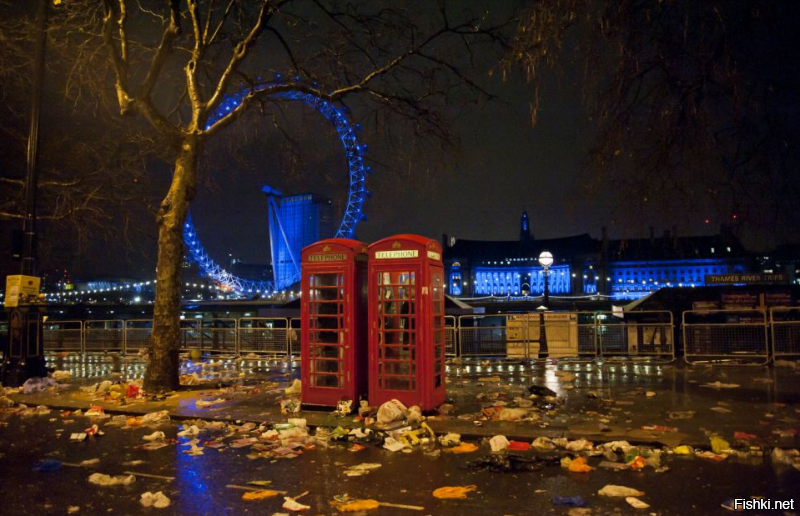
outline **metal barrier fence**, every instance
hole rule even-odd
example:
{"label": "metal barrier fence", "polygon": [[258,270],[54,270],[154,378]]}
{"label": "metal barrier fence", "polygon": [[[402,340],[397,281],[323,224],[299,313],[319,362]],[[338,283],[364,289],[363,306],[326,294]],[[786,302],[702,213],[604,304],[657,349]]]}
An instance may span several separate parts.
{"label": "metal barrier fence", "polygon": [[301,353],[301,318],[291,318],[289,321],[289,334],[288,338],[290,355],[299,357]]}
{"label": "metal barrier fence", "polygon": [[[448,357],[469,357],[535,359],[546,341],[549,358],[592,361],[596,359],[606,361],[644,359],[666,361],[675,360],[676,346],[675,324],[669,311],[643,312],[559,312],[445,316],[445,352]],[[800,356],[800,307],[778,307],[766,312],[762,310],[700,310],[683,312],[681,319],[685,361],[690,364],[701,362],[767,364],[773,357]],[[300,352],[300,318],[245,317],[238,319],[194,319],[181,321],[181,349],[198,349],[205,353],[258,354],[278,356],[298,356]],[[134,353],[150,344],[152,320],[126,320],[48,321],[43,327],[45,351],[118,352]]]}
{"label": "metal barrier fence", "polygon": [[124,325],[125,321],[119,320],[88,320],[84,322],[83,341],[83,351],[88,352],[101,352],[116,351],[125,352],[124,337]]}
{"label": "metal barrier fence", "polygon": [[288,336],[289,320],[285,318],[269,318],[248,317],[239,319],[239,354],[246,354],[253,353],[277,356],[284,356],[288,354],[289,350]]}
{"label": "metal barrier fence", "polygon": [[739,309],[737,310],[695,310],[682,312],[682,321],[684,352],[684,358],[687,364],[709,361],[740,365],[766,365],[770,362],[767,312],[757,309]]}
{"label": "metal barrier fence", "polygon": [[546,312],[544,313],[502,314],[480,316],[462,316],[458,318],[458,348],[462,357],[493,357],[535,359],[544,354],[546,344],[546,358],[591,361],[597,357],[597,320],[594,313],[568,312]]}
{"label": "metal barrier fence", "polygon": [[82,351],[83,347],[83,322],[78,319],[73,321],[65,321],[45,322],[43,325],[43,337],[44,349],[48,349],[51,351]]}
{"label": "metal barrier fence", "polygon": [[198,324],[196,331],[197,346],[202,352],[220,354],[237,354],[239,351],[237,346],[239,335],[238,320],[231,318],[215,318],[211,319],[195,320]]}
{"label": "metal barrier fence", "polygon": [[800,356],[800,307],[775,307],[770,309],[769,318],[771,331],[773,356],[775,359],[792,356]]}
{"label": "metal barrier fence", "polygon": [[444,320],[445,326],[445,357],[455,357],[459,356],[458,351],[457,328],[457,321],[455,316],[445,316]]}
{"label": "metal barrier fence", "polygon": [[[461,357],[509,357],[507,315],[492,315],[482,316],[469,315],[458,317],[458,350]],[[523,353],[528,352],[523,349]]]}
{"label": "metal barrier fence", "polygon": [[125,337],[125,352],[138,352],[139,349],[149,347],[152,329],[152,320],[146,319],[140,320],[129,320],[125,321],[124,331]]}
{"label": "metal barrier fence", "polygon": [[672,313],[668,311],[634,311],[630,312],[597,312],[595,316],[597,348],[604,361],[624,361],[644,358],[670,362],[675,360],[674,323]]}

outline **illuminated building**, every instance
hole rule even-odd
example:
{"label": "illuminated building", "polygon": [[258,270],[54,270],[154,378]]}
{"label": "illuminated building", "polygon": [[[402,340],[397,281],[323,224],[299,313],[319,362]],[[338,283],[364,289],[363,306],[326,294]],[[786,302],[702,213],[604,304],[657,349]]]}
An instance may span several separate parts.
{"label": "illuminated building", "polygon": [[329,199],[311,193],[284,197],[277,191],[266,186],[262,189],[268,196],[268,203],[270,247],[275,286],[280,289],[290,286],[300,281],[301,251],[307,245],[333,236],[332,219],[332,207]]}
{"label": "illuminated building", "polygon": [[550,292],[557,296],[603,295],[618,299],[636,299],[662,287],[695,287],[705,285],[705,275],[745,272],[754,268],[754,261],[729,229],[724,227],[719,235],[678,237],[674,229],[657,238],[652,230],[649,238],[609,240],[605,228],[599,240],[585,234],[560,238],[539,240],[531,235],[528,214],[523,212],[520,222],[520,239],[512,241],[483,241],[458,239],[444,235],[444,262],[447,271],[449,294],[460,297],[505,296],[539,296],[544,290],[543,270],[536,259],[543,249],[552,252],[556,261],[550,269]]}

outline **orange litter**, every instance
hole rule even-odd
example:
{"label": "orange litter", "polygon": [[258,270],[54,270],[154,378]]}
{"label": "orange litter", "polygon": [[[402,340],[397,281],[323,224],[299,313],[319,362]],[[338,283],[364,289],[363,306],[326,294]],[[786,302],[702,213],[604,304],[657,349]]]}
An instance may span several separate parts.
{"label": "orange litter", "polygon": [[433,496],[442,499],[467,499],[467,493],[477,490],[477,486],[473,485],[467,486],[449,486],[441,487],[433,491]]}
{"label": "orange litter", "polygon": [[380,506],[380,502],[372,499],[361,499],[359,500],[354,500],[350,502],[343,504],[338,507],[338,510],[342,512],[355,512],[359,511],[376,509]]}
{"label": "orange litter", "polygon": [[458,445],[450,448],[443,448],[444,452],[460,454],[461,453],[469,453],[478,450],[478,446],[472,443],[462,442]]}
{"label": "orange litter", "polygon": [[580,473],[591,472],[594,468],[590,466],[586,463],[586,459],[583,457],[578,457],[570,463],[568,468],[570,472],[576,472]]}
{"label": "orange litter", "polygon": [[247,492],[242,495],[242,500],[250,500],[248,501],[261,500],[267,498],[271,498],[276,496],[281,493],[277,491],[271,490],[259,490],[255,491],[251,491]]}

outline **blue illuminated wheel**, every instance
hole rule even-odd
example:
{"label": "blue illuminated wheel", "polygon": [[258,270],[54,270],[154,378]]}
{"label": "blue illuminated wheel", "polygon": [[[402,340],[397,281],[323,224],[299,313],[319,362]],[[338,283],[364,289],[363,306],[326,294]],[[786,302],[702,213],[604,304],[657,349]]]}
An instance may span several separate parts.
{"label": "blue illuminated wheel", "polygon": [[[367,145],[360,145],[356,136],[358,126],[350,123],[345,113],[330,102],[309,93],[291,90],[273,95],[274,100],[299,101],[319,112],[335,129],[343,145],[348,163],[349,175],[349,189],[347,206],[335,236],[339,238],[353,238],[358,222],[364,218],[363,205],[368,193],[366,189],[366,175],[370,170],[364,163],[363,157]],[[200,242],[190,217],[184,226],[183,235],[189,258],[198,263],[202,274],[240,293],[265,293],[286,288],[290,285],[277,285],[272,282],[248,280],[233,275],[218,265],[206,252]],[[209,120],[209,125],[235,108],[250,91],[245,89],[226,98]]]}

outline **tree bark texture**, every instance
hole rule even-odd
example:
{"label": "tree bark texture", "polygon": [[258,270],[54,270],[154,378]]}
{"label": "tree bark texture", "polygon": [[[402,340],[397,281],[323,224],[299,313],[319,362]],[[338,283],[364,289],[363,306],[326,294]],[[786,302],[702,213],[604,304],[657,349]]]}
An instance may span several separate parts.
{"label": "tree bark texture", "polygon": [[179,355],[181,339],[180,323],[181,269],[183,250],[183,225],[186,221],[190,203],[196,192],[196,178],[201,144],[197,135],[190,134],[182,136],[169,192],[161,204],[157,219],[159,234],[156,279],[156,292],[150,350],[143,388],[148,392],[163,392],[177,389],[179,385]]}

